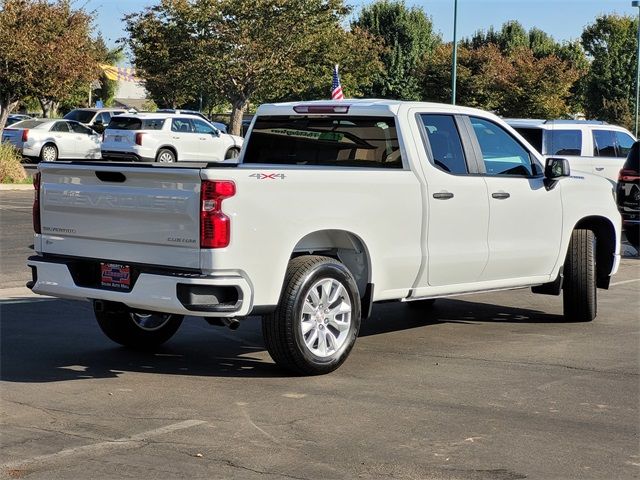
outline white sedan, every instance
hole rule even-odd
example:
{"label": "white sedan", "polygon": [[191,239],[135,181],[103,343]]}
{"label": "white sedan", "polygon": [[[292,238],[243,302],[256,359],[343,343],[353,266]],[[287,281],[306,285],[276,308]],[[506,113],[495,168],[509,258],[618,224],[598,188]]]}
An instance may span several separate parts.
{"label": "white sedan", "polygon": [[51,162],[61,159],[101,159],[101,136],[92,130],[75,121],[56,119],[30,119],[13,124],[10,128],[5,128],[2,133],[2,142],[11,142],[23,156],[33,160]]}

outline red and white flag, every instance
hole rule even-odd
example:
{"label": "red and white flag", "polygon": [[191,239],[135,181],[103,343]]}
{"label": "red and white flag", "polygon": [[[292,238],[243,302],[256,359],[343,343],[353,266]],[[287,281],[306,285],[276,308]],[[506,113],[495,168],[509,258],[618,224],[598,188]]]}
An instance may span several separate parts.
{"label": "red and white flag", "polygon": [[334,66],[333,77],[331,96],[332,100],[343,100],[344,96],[340,82],[338,71],[338,66],[337,64]]}

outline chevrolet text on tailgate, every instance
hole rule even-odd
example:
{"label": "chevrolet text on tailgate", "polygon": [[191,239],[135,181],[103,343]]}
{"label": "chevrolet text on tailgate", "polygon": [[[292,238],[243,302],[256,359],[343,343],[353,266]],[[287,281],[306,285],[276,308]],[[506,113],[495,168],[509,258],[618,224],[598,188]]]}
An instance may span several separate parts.
{"label": "chevrolet text on tailgate", "polygon": [[398,300],[427,310],[437,298],[477,292],[528,287],[540,294],[563,295],[564,315],[569,321],[586,322],[596,318],[596,288],[606,288],[619,265],[620,220],[609,181],[584,173],[570,174],[567,159],[549,158],[543,166],[538,154],[520,135],[491,113],[449,105],[375,100],[266,104],[259,108],[237,163],[131,164],[59,162],[39,165],[33,211],[36,255],[28,259],[34,278],[28,285],[35,293],[91,301],[101,330],[113,341],[134,348],[150,348],[167,341],[177,331],[185,315],[203,316],[209,323],[236,328],[243,317],[260,314],[266,348],[280,366],[304,374],[328,373],[345,361],[357,338],[361,320],[369,316],[373,302]]}

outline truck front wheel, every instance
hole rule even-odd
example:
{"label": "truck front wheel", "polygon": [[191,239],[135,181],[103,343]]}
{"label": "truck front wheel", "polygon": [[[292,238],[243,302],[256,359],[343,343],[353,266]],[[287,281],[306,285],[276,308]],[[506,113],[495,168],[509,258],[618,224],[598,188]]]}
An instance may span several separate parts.
{"label": "truck front wheel", "polygon": [[596,317],[597,309],[596,282],[595,236],[591,230],[577,229],[572,232],[564,268],[563,299],[564,316],[567,321],[584,322],[592,321]]}
{"label": "truck front wheel", "polygon": [[156,347],[168,341],[177,331],[183,320],[183,316],[179,315],[153,312],[141,313],[132,311],[123,305],[105,302],[100,305],[94,302],[94,314],[103,333],[111,340],[124,346],[139,349],[148,349]]}
{"label": "truck front wheel", "polygon": [[345,361],[353,346],[358,334],[361,317],[360,297],[357,286],[351,273],[343,264],[329,257],[315,256],[302,256],[292,259],[289,263],[279,305],[274,313],[263,317],[262,325],[265,344],[270,355],[280,367],[305,375],[312,375],[329,373],[337,368]]}

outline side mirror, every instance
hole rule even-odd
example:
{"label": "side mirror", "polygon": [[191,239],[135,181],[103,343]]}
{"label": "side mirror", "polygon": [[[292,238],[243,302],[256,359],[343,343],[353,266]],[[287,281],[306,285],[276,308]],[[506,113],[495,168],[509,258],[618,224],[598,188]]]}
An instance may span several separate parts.
{"label": "side mirror", "polygon": [[545,164],[544,179],[544,183],[547,190],[554,188],[559,178],[570,176],[570,168],[568,160],[563,158],[548,158]]}
{"label": "side mirror", "polygon": [[568,160],[563,158],[548,158],[546,161],[544,174],[546,178],[551,179],[557,179],[562,177],[566,177],[570,176],[570,166]]}
{"label": "side mirror", "polygon": [[220,136],[220,132],[219,130],[214,128],[212,132],[212,136],[218,137]]}

